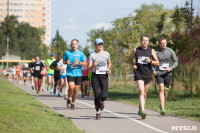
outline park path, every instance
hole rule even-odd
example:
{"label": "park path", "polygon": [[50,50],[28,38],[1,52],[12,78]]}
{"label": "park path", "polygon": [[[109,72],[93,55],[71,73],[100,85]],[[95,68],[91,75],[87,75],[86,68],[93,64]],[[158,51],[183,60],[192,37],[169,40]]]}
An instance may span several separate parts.
{"label": "park path", "polygon": [[173,132],[177,133],[181,132],[182,133],[200,133],[200,122],[184,118],[174,116],[170,115],[161,116],[158,112],[154,111],[146,110],[147,115],[146,119],[142,120],[137,114],[138,110],[138,106],[135,106],[114,101],[108,100],[105,103],[105,109],[101,112],[102,116],[102,120],[96,120],[95,113],[93,97],[80,98],[80,93],[78,96],[77,100],[75,104],[77,110],[71,110],[66,107],[66,100],[62,97],[57,97],[57,95],[52,94],[47,91],[41,92],[37,98],[35,90],[31,89],[30,82],[26,86],[21,83],[18,85],[16,85],[42,103],[47,105],[50,108],[56,112],[61,114],[68,118],[70,118],[75,125],[81,129],[89,133],[154,133],[159,132],[164,133],[169,132],[169,133]]}

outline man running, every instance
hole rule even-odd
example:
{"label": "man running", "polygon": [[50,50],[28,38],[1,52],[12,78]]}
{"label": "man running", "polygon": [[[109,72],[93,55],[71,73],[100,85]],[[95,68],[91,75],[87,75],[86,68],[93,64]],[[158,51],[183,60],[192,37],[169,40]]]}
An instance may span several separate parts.
{"label": "man running", "polygon": [[[111,66],[110,54],[107,52],[103,50],[104,43],[102,39],[96,39],[95,42],[96,51],[90,54],[88,70],[92,70],[92,77],[91,82],[92,80],[92,86],[94,94],[95,99],[94,100],[96,111],[96,119],[101,119],[100,109],[102,111],[104,108],[104,101],[106,100],[108,91],[108,74],[112,73],[111,72],[110,70]],[[101,93],[100,95],[99,88],[101,88]]]}
{"label": "man running", "polygon": [[54,76],[53,78],[54,71],[55,70],[51,69],[50,68],[51,63],[55,61],[56,60],[55,57],[54,53],[51,54],[51,59],[47,59],[46,63],[47,71],[47,83],[48,81],[47,90],[48,92],[50,84],[51,86],[50,94],[51,93],[53,93],[54,81]]}
{"label": "man running", "polygon": [[36,96],[39,96],[40,89],[42,80],[42,77],[41,72],[44,67],[44,65],[40,60],[39,56],[36,56],[36,61],[33,65],[34,69],[34,78],[35,82],[36,94],[37,92]]}
{"label": "man running", "polygon": [[[139,110],[138,115],[140,116],[141,114],[141,118],[144,119],[146,118],[146,113],[144,109],[145,102],[147,95],[148,88],[150,83],[152,79],[152,64],[156,66],[160,65],[159,64],[158,58],[157,58],[155,50],[149,47],[148,48],[149,42],[149,37],[145,35],[141,36],[141,46],[137,48],[134,48],[134,49],[129,59],[129,62],[133,69],[135,73],[135,81],[137,82],[137,86],[139,90]],[[133,59],[136,58],[136,62],[134,65]]]}
{"label": "man running", "polygon": [[[60,76],[60,71],[57,67],[61,62],[61,55],[59,52],[57,55],[57,58],[50,66],[51,69],[54,69],[54,94],[56,94],[56,89],[59,84]],[[60,90],[59,88],[58,94],[59,98],[61,95],[60,94]]]}
{"label": "man running", "polygon": [[[75,110],[75,101],[77,97],[78,93],[78,89],[80,85],[81,81],[82,72],[81,71],[81,66],[87,66],[86,57],[82,51],[78,50],[78,45],[79,41],[77,39],[73,39],[71,42],[71,47],[72,49],[65,52],[63,59],[64,64],[67,64],[67,78],[69,86],[68,95],[67,103],[67,107],[70,107],[70,103],[71,105],[71,109],[74,110]],[[72,102],[71,99],[71,95],[72,97]]]}
{"label": "man running", "polygon": [[17,64],[16,71],[16,83],[19,84],[20,77],[21,67],[18,65]]}
{"label": "man running", "polygon": [[14,65],[12,69],[12,75],[14,81],[16,77],[16,67]]}
{"label": "man running", "polygon": [[29,68],[31,76],[31,82],[32,90],[34,90],[34,65],[35,59],[33,57],[30,64],[29,63]]}
{"label": "man running", "polygon": [[84,98],[84,96],[87,96],[88,82],[88,59],[85,61],[87,62],[87,66],[83,66],[81,67],[82,71],[81,84],[81,90],[82,96],[80,97]]}
{"label": "man running", "polygon": [[24,85],[26,85],[27,74],[29,70],[28,66],[26,65],[28,64],[24,64],[22,68],[23,75]]}
{"label": "man running", "polygon": [[[167,98],[167,93],[170,83],[172,75],[172,70],[177,67],[178,63],[178,59],[175,53],[171,48],[167,47],[167,39],[163,37],[162,37],[158,40],[159,44],[159,48],[156,50],[156,54],[160,63],[159,67],[153,67],[154,72],[153,73],[156,79],[159,86],[159,90],[160,108],[160,113],[161,115],[165,115],[165,101]],[[172,61],[173,59],[173,63],[172,65]]]}
{"label": "man running", "polygon": [[[64,89],[64,100],[67,100],[68,90],[68,85],[66,73],[67,68],[67,64],[63,64],[63,60],[60,60],[59,64],[58,62],[57,65],[57,69],[61,70],[60,71],[60,82],[59,89],[61,93],[62,89],[63,87]],[[65,85],[65,89],[64,87]]]}

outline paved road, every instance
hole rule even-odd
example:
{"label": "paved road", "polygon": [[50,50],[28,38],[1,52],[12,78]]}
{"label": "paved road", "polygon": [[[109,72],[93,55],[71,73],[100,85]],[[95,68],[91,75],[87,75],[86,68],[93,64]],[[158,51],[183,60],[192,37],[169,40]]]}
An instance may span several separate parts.
{"label": "paved road", "polygon": [[66,107],[66,101],[61,97],[57,97],[57,95],[51,94],[47,91],[42,92],[37,98],[35,91],[32,90],[29,83],[25,86],[21,83],[20,85],[16,85],[34,97],[40,102],[45,104],[53,110],[59,113],[72,120],[75,125],[89,133],[134,133],[132,132],[139,133],[152,133],[159,132],[163,133],[170,132],[180,133],[178,132],[191,133],[200,133],[200,122],[195,121],[170,115],[161,116],[158,112],[146,110],[147,114],[147,118],[143,120],[137,115],[138,107],[131,105],[118,102],[109,100],[105,102],[105,108],[102,112],[102,120],[96,120],[95,118],[96,113],[94,108],[94,104],[93,97],[80,98],[80,95],[79,95],[75,104],[77,110],[71,110]]}

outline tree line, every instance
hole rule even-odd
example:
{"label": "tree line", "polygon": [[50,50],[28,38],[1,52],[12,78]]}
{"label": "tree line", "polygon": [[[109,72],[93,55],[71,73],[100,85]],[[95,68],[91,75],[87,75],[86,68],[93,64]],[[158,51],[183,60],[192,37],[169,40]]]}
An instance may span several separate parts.
{"label": "tree line", "polygon": [[[177,6],[174,10],[164,9],[162,5],[153,4],[151,5],[147,5],[143,4],[140,9],[135,10],[134,13],[122,18],[119,18],[111,22],[113,27],[107,30],[103,29],[93,29],[88,33],[87,33],[89,37],[88,42],[94,42],[95,38],[102,38],[105,43],[104,48],[111,54],[112,62],[113,66],[112,67],[114,77],[118,77],[121,75],[127,75],[127,73],[132,73],[132,69],[128,63],[128,59],[133,49],[140,45],[140,35],[149,35],[151,39],[150,40],[150,47],[157,49],[158,45],[158,38],[163,37],[167,38],[168,42],[168,47],[172,48],[176,52],[179,59],[179,66],[173,72],[173,78],[171,88],[173,91],[174,81],[174,77],[185,85],[183,86],[190,91],[190,95],[193,96],[193,90],[198,89],[200,90],[200,33],[200,20],[199,16],[194,16],[194,9],[190,7],[192,3],[186,2],[184,7],[179,7]],[[127,76],[125,76],[125,83],[127,86]],[[195,84],[196,86],[192,85]]]}

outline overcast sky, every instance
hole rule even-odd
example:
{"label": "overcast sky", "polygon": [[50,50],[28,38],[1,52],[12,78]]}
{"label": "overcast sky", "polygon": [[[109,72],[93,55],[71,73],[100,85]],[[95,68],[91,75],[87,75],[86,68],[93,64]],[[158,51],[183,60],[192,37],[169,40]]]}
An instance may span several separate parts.
{"label": "overcast sky", "polygon": [[[52,10],[52,21],[51,19],[52,25],[51,24],[52,28],[51,36],[54,37],[57,29],[58,29],[63,38],[69,43],[71,40],[75,38],[79,40],[80,44],[84,47],[87,45],[87,41],[88,37],[86,33],[88,33],[91,29],[95,29],[103,27],[107,29],[111,27],[111,21],[115,20],[117,18],[121,18],[126,16],[131,13],[133,13],[135,9],[139,9],[140,8],[142,4],[150,4],[154,3],[159,4],[163,4],[164,8],[170,9],[174,9],[177,4],[180,8],[180,6],[184,6],[185,2],[185,0],[51,0]],[[195,8],[199,11],[200,0],[194,0],[194,4]]]}

